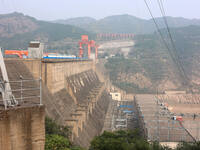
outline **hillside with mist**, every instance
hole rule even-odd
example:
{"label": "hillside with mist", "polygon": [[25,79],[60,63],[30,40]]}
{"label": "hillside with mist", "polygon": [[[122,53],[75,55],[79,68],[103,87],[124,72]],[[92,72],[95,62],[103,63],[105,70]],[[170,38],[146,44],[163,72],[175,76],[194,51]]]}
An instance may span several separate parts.
{"label": "hillside with mist", "polygon": [[[88,31],[99,33],[129,33],[142,34],[146,34],[153,33],[155,30],[155,26],[153,20],[151,19],[148,20],[139,18],[134,16],[125,14],[126,15],[119,15],[109,16],[102,19],[96,20],[94,18],[86,17],[72,18],[64,20],[58,20],[53,22],[64,24],[68,24],[77,26],[82,28]],[[178,17],[166,17],[170,27],[183,27],[191,25],[200,25],[200,19],[189,19]],[[161,28],[166,28],[163,18],[155,18],[156,21],[160,27]]]}

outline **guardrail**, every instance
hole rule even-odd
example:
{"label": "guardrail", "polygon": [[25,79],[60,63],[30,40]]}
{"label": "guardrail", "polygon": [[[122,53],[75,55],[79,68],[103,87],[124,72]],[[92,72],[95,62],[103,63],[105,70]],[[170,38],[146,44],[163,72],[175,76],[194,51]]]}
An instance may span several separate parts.
{"label": "guardrail", "polygon": [[[0,81],[0,85],[4,88],[1,90],[0,105],[3,105],[5,109],[6,109],[11,106],[13,107],[18,106],[25,104],[37,104],[42,105],[42,82],[41,78],[39,79],[21,79],[17,81],[10,81],[8,82],[4,81]],[[3,94],[7,94],[8,93],[12,95],[12,99],[9,97],[3,98]],[[17,105],[7,105],[13,100],[17,101]],[[4,87],[8,86],[5,84],[10,84],[11,88],[11,90],[6,90],[8,89]]]}

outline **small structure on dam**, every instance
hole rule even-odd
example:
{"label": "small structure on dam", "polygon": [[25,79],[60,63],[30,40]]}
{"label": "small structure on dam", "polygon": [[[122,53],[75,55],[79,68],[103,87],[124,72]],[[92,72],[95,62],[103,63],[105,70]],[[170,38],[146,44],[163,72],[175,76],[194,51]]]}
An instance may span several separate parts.
{"label": "small structure on dam", "polygon": [[43,56],[44,47],[44,43],[40,43],[39,41],[32,41],[29,43],[28,52],[28,58],[42,58]]}

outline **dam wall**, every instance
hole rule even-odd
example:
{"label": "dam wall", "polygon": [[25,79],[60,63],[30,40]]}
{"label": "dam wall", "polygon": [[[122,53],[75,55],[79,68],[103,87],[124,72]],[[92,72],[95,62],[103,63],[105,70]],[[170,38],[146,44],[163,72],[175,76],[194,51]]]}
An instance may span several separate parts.
{"label": "dam wall", "polygon": [[103,76],[100,76],[95,67],[95,62],[84,60],[86,61],[71,60],[73,61],[65,60],[42,60],[42,64],[39,60],[29,60],[25,59],[23,62],[36,79],[39,77],[42,69],[43,93],[43,101],[46,107],[46,115],[55,120],[58,123],[70,127],[72,132],[71,139],[74,143],[83,147],[88,148],[91,140],[96,136],[100,134],[102,130],[106,113],[110,98],[108,92],[107,94],[106,85],[104,81]]}
{"label": "dam wall", "polygon": [[42,78],[43,82],[48,88],[51,92],[51,93],[55,93],[64,88],[65,86],[65,78],[88,70],[94,69],[94,65],[92,61],[73,61],[55,60],[57,61],[53,60],[49,59],[50,60],[42,60],[42,64],[40,59],[24,59],[22,60],[32,74],[35,78],[39,78],[40,77],[41,69],[42,71]]}
{"label": "dam wall", "polygon": [[0,149],[3,150],[42,150],[44,149],[45,139],[45,132],[44,126],[45,114],[43,106],[42,107],[38,106],[31,106],[33,107],[19,108],[3,111],[1,111],[0,116]]}
{"label": "dam wall", "polygon": [[89,112],[89,110],[84,113],[86,113],[88,117],[87,118],[84,122],[81,128],[78,129],[79,133],[78,137],[75,137],[74,142],[75,140],[75,143],[82,146],[87,148],[89,145],[88,141],[90,141],[96,136],[101,134],[102,132],[103,127],[105,118],[109,103],[109,98],[108,94],[104,91],[99,99],[99,100],[93,107],[93,111],[91,112]]}

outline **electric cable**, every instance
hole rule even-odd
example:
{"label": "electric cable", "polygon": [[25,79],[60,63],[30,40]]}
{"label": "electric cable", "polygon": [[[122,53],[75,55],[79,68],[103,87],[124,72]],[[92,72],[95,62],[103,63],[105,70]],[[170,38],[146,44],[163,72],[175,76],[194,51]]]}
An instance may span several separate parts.
{"label": "electric cable", "polygon": [[[164,38],[162,38],[163,37],[162,33],[159,28],[158,24],[156,22],[155,18],[154,18],[150,8],[148,5],[147,1],[145,0],[144,0],[145,4],[146,4],[149,11],[153,19],[157,29],[160,34],[161,38],[163,39],[164,43],[166,43],[165,46],[166,44],[168,48],[166,49],[170,50],[169,51],[171,55],[174,51],[175,57],[175,61],[177,64],[178,69],[179,69],[181,77],[183,75],[184,78],[183,78],[186,83],[189,81],[187,77],[184,69],[181,63],[177,54],[177,49],[171,34],[170,30],[166,17],[164,7],[162,1],[162,0],[161,1],[157,0],[157,1],[159,5],[160,10],[164,20],[165,26],[166,24],[168,35],[169,33],[168,37],[169,36],[172,47],[175,50],[171,52],[170,49],[167,49],[170,47],[167,44],[167,43]],[[188,132],[187,129],[182,126],[183,130],[184,128],[186,132],[187,131],[188,134],[193,140],[195,143],[196,141],[196,139]],[[174,58],[173,56],[172,58]]]}
{"label": "electric cable", "polygon": [[[159,34],[162,40],[170,55],[173,61],[176,65],[178,70],[179,70],[180,76],[183,76],[181,72],[182,72],[179,66],[179,63],[178,63],[176,58],[175,58],[173,53],[170,49],[167,42],[166,42],[164,37],[160,29],[158,24],[155,19],[152,12],[151,11],[151,10],[146,0],[144,0],[144,1],[149,12],[155,25],[157,29],[157,31]],[[185,85],[185,82],[182,83]]]}
{"label": "electric cable", "polygon": [[179,68],[180,67],[181,74],[182,74],[187,85],[188,85],[189,81],[189,79],[186,74],[183,66],[179,58],[179,56],[177,52],[177,49],[172,36],[169,26],[166,16],[165,10],[164,7],[162,0],[157,0],[162,16],[167,29],[168,35],[173,49],[174,49],[173,53],[174,51],[175,59],[177,60],[177,64]]}

